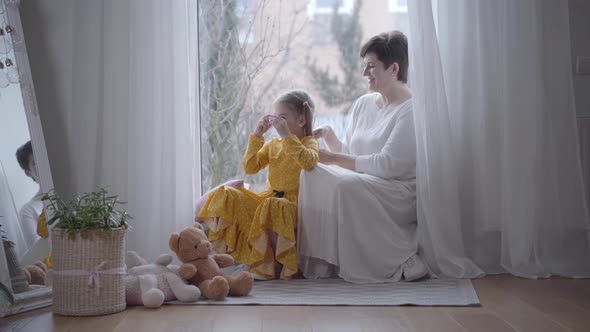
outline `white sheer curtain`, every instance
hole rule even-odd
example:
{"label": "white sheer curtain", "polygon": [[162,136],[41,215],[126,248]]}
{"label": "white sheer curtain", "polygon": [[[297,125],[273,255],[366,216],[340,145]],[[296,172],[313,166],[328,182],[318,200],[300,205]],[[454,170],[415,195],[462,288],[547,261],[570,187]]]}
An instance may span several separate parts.
{"label": "white sheer curtain", "polygon": [[197,113],[196,22],[196,0],[109,0],[97,1],[61,0],[48,2],[39,0],[22,6],[25,18],[37,21],[25,27],[30,53],[44,52],[44,57],[34,56],[31,61],[56,189],[67,196],[104,186],[128,202],[127,208],[135,219],[127,237],[127,249],[137,251],[148,259],[168,251],[168,240],[170,233],[191,224],[193,219],[194,191],[199,190],[200,174]]}
{"label": "white sheer curtain", "polygon": [[474,277],[482,274],[507,272],[524,277],[544,277],[555,275],[590,277],[589,219],[583,191],[575,125],[567,2],[560,0],[436,0],[434,12],[431,0],[409,1],[410,25],[411,78],[414,95],[418,153],[419,235],[425,257],[436,272],[455,277]]}

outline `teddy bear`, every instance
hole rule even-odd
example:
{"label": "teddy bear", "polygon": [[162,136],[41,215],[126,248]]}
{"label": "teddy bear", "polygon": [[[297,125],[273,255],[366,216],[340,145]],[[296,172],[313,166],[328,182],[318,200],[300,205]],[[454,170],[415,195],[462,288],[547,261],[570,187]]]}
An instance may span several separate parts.
{"label": "teddy bear", "polygon": [[204,231],[203,226],[198,223],[196,223],[178,233],[176,232],[171,235],[169,242],[170,249],[175,252],[180,261],[184,263],[178,270],[180,276],[199,288],[202,295],[206,298],[214,300],[223,300],[227,296],[245,296],[249,294],[253,286],[253,277],[250,273],[243,271],[239,274],[235,276],[228,276],[223,274],[220,268],[230,266],[234,264],[234,260],[232,256],[225,254],[210,254],[212,247]]}
{"label": "teddy bear", "polygon": [[126,303],[129,305],[143,305],[148,308],[158,308],[166,301],[178,300],[182,302],[193,302],[198,300],[201,294],[200,290],[196,286],[187,284],[176,272],[179,267],[170,264],[173,258],[170,254],[164,254],[158,257],[154,263],[150,264],[133,250],[126,253],[126,263],[128,270],[127,275],[124,280],[126,296]]}
{"label": "teddy bear", "polygon": [[46,274],[48,269],[45,263],[41,262],[42,261],[38,261],[33,264],[27,265],[23,268],[23,272],[27,280],[29,285],[41,285],[45,286],[46,278]]}

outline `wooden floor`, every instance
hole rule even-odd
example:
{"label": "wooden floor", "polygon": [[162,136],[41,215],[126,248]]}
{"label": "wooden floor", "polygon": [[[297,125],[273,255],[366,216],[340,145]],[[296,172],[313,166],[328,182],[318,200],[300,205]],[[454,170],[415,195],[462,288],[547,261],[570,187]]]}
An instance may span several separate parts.
{"label": "wooden floor", "polygon": [[51,307],[2,319],[0,323],[0,331],[195,331],[438,331],[442,332],[471,331],[529,331],[533,332],[548,331],[590,331],[590,280],[577,280],[557,278],[546,280],[528,280],[505,276],[493,276],[473,281],[482,305],[481,307],[308,307],[283,306],[279,307],[259,306],[165,306],[157,310],[149,310],[142,307],[134,307],[113,315],[84,318],[70,318],[52,315]]}

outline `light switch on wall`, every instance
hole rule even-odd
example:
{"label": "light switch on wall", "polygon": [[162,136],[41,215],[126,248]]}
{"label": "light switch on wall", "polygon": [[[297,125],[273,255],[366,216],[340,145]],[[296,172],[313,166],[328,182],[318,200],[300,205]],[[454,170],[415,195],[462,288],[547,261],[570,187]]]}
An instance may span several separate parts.
{"label": "light switch on wall", "polygon": [[590,56],[577,56],[576,67],[576,74],[583,75],[590,75]]}

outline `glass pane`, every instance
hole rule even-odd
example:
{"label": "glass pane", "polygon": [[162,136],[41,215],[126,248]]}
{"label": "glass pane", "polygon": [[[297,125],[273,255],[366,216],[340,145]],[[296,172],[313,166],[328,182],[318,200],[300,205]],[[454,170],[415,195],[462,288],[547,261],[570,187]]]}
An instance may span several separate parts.
{"label": "glass pane", "polygon": [[316,0],[316,7],[321,8],[332,8],[340,1],[336,0]]}
{"label": "glass pane", "polygon": [[[199,39],[201,104],[202,186],[203,191],[231,179],[243,179],[254,186],[255,190],[264,186],[267,173],[263,172],[254,176],[245,176],[242,167],[242,157],[246,148],[249,135],[262,115],[272,112],[272,103],[281,93],[291,89],[303,89],[309,92],[316,104],[315,125],[329,124],[335,129],[338,136],[343,137],[349,108],[354,100],[368,91],[362,72],[362,60],[358,54],[362,43],[375,34],[395,29],[407,32],[407,12],[389,11],[389,0],[354,1],[351,11],[320,13],[310,10],[308,0],[281,1],[277,0],[199,0]],[[317,1],[316,5],[331,5],[333,1]],[[272,130],[266,136],[267,140],[277,134]],[[398,0],[397,5],[405,4]]]}

